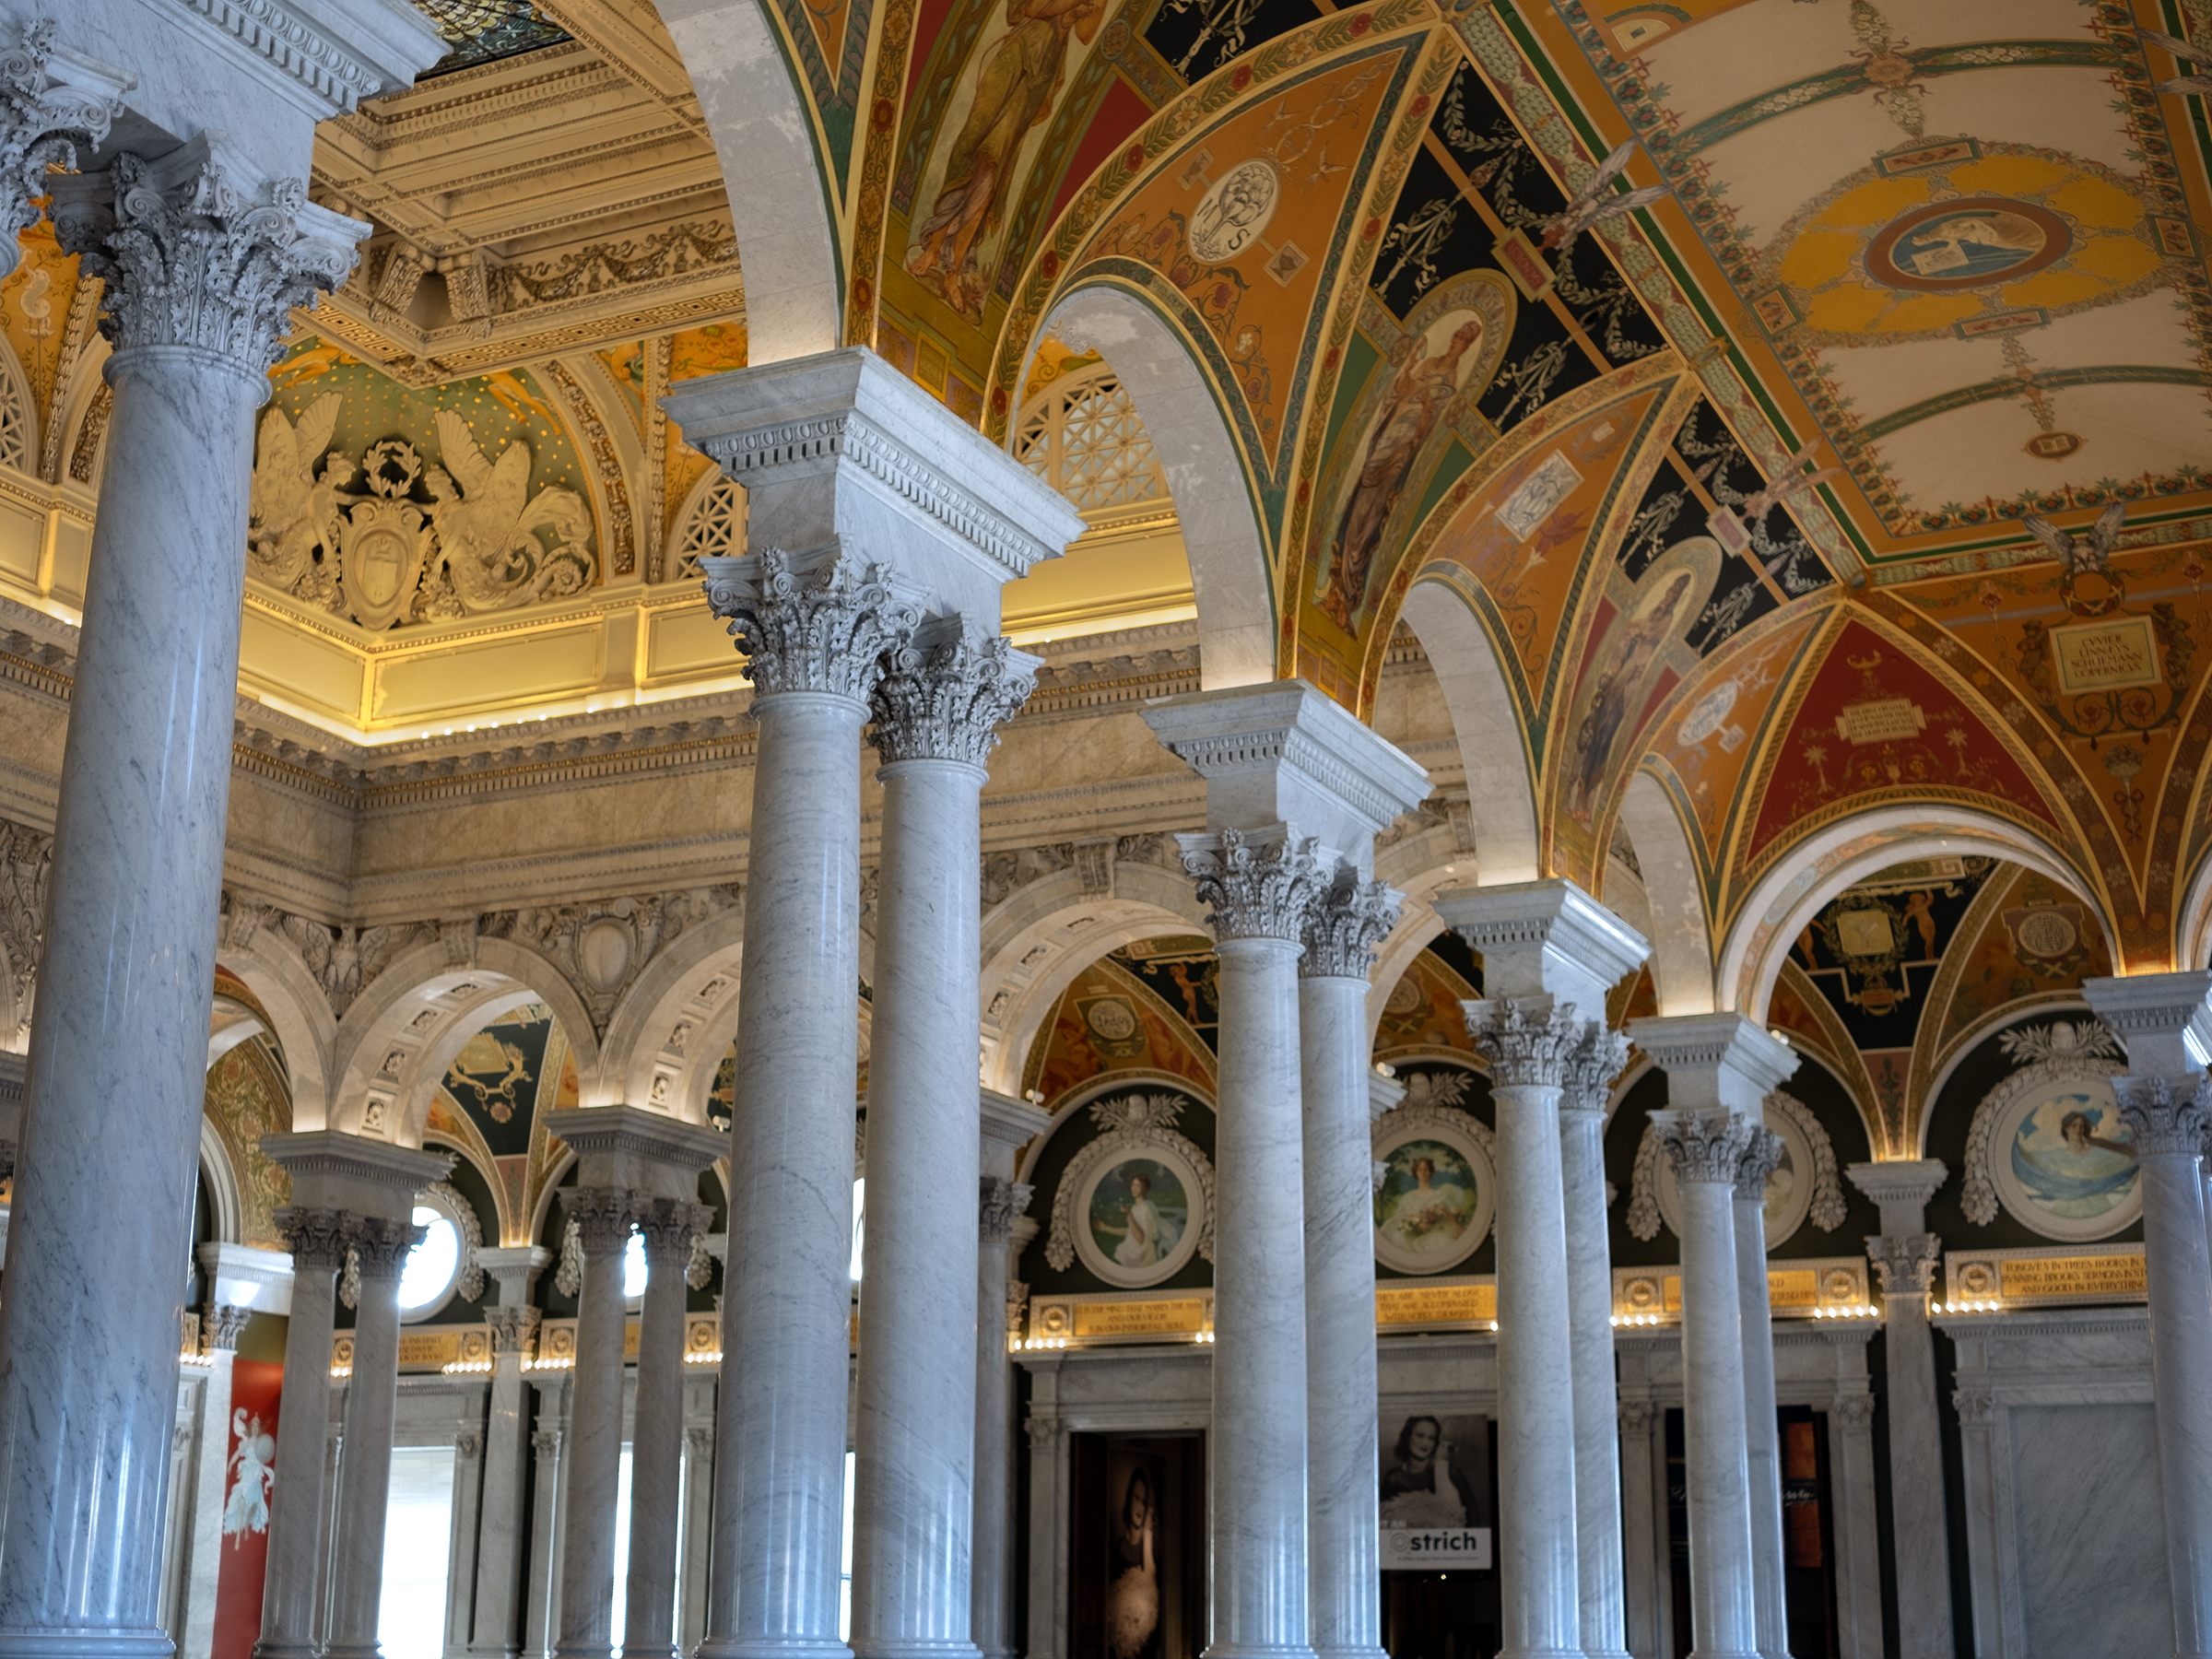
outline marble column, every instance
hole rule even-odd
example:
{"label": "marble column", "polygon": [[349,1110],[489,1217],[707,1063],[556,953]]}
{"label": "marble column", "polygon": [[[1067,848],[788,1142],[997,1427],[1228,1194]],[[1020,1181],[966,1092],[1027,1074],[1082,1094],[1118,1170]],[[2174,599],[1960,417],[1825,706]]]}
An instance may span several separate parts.
{"label": "marble column", "polygon": [[408,1255],[427,1230],[387,1218],[364,1218],[352,1242],[359,1282],[352,1372],[347,1387],[337,1512],[332,1527],[335,1546],[329,1636],[323,1652],[326,1659],[380,1659],[379,1627],[391,1464],[396,1412],[399,1324],[398,1282]]}
{"label": "marble column", "polygon": [[1050,1115],[1023,1101],[983,1089],[980,1142],[979,1239],[976,1294],[974,1474],[971,1636],[984,1659],[1011,1659],[1018,1653],[1012,1628],[1014,1472],[1011,1371],[1007,1314],[1010,1242],[1033,1194],[1030,1186],[1014,1181],[1017,1147],[1050,1127]]}
{"label": "marble column", "polygon": [[916,629],[912,648],[895,652],[874,698],[874,733],[884,789],[868,1114],[870,1160],[855,1418],[852,1648],[863,1659],[922,1653],[970,1656],[976,1404],[975,1244],[967,1230],[945,1227],[947,1195],[977,1190],[981,1155],[973,1112],[980,982],[980,795],[998,725],[1014,715],[1032,689],[1038,661],[954,616],[932,618]]}
{"label": "marble column", "polygon": [[1344,866],[1313,906],[1305,924],[1299,994],[1305,1212],[1309,1557],[1311,1639],[1320,1659],[1381,1659],[1377,1348],[1372,1236],[1373,1096],[1366,1007],[1375,949],[1398,921],[1404,895]]}
{"label": "marble column", "polygon": [[354,1217],[334,1208],[293,1207],[276,1211],[276,1223],[291,1253],[292,1277],[270,1512],[262,1621],[254,1659],[312,1659],[319,1650],[319,1541],[324,1497],[324,1443],[329,1415],[330,1371],[335,1300],[335,1277],[350,1247]]}
{"label": "marble column", "polygon": [[1228,829],[1217,836],[1181,836],[1184,863],[1209,913],[1218,943],[1219,1019],[1213,1406],[1208,1451],[1213,1654],[1218,1659],[1308,1652],[1307,1394],[1297,971],[1306,912],[1324,888],[1326,867],[1316,843],[1285,824],[1265,841]]}
{"label": "marble column", "polygon": [[1597,1018],[1589,1022],[1583,1041],[1571,1054],[1559,1102],[1563,1204],[1568,1255],[1568,1307],[1572,1360],[1576,1519],[1581,1645],[1589,1659],[1627,1659],[1622,1509],[1607,1203],[1603,1139],[1612,1084],[1627,1063],[1629,1041]]}
{"label": "marble column", "polygon": [[631,1194],[620,1188],[579,1186],[562,1201],[581,1234],[582,1273],[578,1302],[562,1514],[559,1633],[553,1652],[565,1659],[610,1659],[616,1509],[619,1486],[626,1335],[624,1257],[632,1225]]}
{"label": "marble column", "polygon": [[1764,1659],[1789,1659],[1778,1410],[1764,1218],[1765,1185],[1786,1150],[1780,1136],[1761,1125],[1752,1131],[1740,1164],[1733,1201],[1740,1326],[1744,1335],[1745,1412],[1758,1617],[1758,1650]]}
{"label": "marble column", "polygon": [[1583,1558],[1578,1516],[1583,1493],[1575,1471],[1578,1430],[1565,1199],[1565,1131],[1558,1114],[1568,1067],[1593,1018],[1602,1023],[1607,992],[1649,954],[1645,941],[1589,895],[1562,879],[1442,892],[1432,901],[1438,915],[1482,956],[1487,1001],[1466,1004],[1468,1025],[1477,1042],[1502,1057],[1507,1072],[1493,1071],[1498,1132],[1497,1263],[1499,1310],[1500,1565],[1505,1654],[1582,1653]]}
{"label": "marble column", "polygon": [[1662,1564],[1659,1521],[1664,1512],[1664,1449],[1654,1446],[1654,1428],[1660,1421],[1659,1408],[1649,1399],[1622,1399],[1618,1403],[1621,1507],[1623,1515],[1623,1559],[1624,1639],[1630,1652],[1641,1659],[1656,1659],[1661,1628],[1659,1585]]}
{"label": "marble column", "polygon": [[[1734,1200],[1739,1324],[1746,1349],[1739,1370],[1747,1391],[1744,1415],[1751,1497],[1759,1652],[1769,1659],[1787,1653],[1777,1405],[1773,1383],[1772,1331],[1765,1252],[1762,1175],[1738,1184]],[[1765,1099],[1794,1072],[1800,1061],[1793,1050],[1756,1023],[1735,1013],[1641,1018],[1630,1023],[1630,1037],[1667,1073],[1669,1104],[1677,1110],[1729,1112],[1762,1132]]]}
{"label": "marble column", "polygon": [[884,651],[912,630],[916,614],[894,597],[880,572],[844,559],[803,577],[772,552],[756,559],[710,560],[710,601],[749,652],[758,740],[741,998],[722,1377],[707,1659],[781,1659],[846,1652],[838,1636],[847,1368],[858,960],[859,740]]}
{"label": "marble column", "polygon": [[694,1652],[705,1635],[712,1519],[714,1432],[711,1426],[695,1426],[685,1429],[686,1483],[685,1488],[685,1527],[680,1648],[687,1653]]}
{"label": "marble column", "polygon": [[682,1477],[687,1277],[695,1240],[712,1225],[712,1211],[704,1205],[663,1196],[639,1205],[635,1220],[644,1238],[649,1277],[641,1319],[632,1433],[630,1522],[626,1588],[626,1626],[621,1645],[624,1659],[678,1659],[674,1624],[681,1510],[677,1500]]}
{"label": "marble column", "polygon": [[1574,1050],[1586,1040],[1586,1024],[1570,1006],[1555,1012],[1547,996],[1468,1003],[1469,1032],[1490,1064],[1498,1166],[1496,1223],[1500,1586],[1503,1655],[1581,1654],[1579,1509],[1571,1279],[1563,1204],[1562,1135],[1558,1104]]}
{"label": "marble column", "polygon": [[1883,1232],[1865,1241],[1882,1291],[1893,1560],[1902,1659],[1949,1659],[1954,1644],[1948,1541],[1936,1362],[1928,1312],[1933,1276],[1941,1256],[1941,1240],[1923,1230],[1925,1205],[1947,1173],[1940,1160],[1851,1164],[1846,1172],[1853,1183],[1880,1206]]}
{"label": "marble column", "polygon": [[49,1653],[53,1643],[88,1641],[118,1653],[167,1650],[156,1623],[177,1360],[180,1264],[189,1258],[230,771],[253,418],[289,308],[343,278],[368,228],[282,193],[225,218],[203,217],[214,180],[205,137],[152,164],[118,153],[106,172],[52,179],[60,243],[106,285],[101,306],[116,348],[103,371],[114,393],[62,772],[0,1325],[0,1653]]}
{"label": "marble column", "polygon": [[[524,1623],[524,1653],[535,1659],[549,1659],[557,1633],[554,1627],[559,1596],[558,1566],[560,1557],[560,1483],[564,1473],[561,1454],[563,1435],[558,1428],[535,1429],[530,1441],[534,1464],[529,1594]],[[555,1389],[539,1388],[542,1422],[557,1396]]]}
{"label": "marble column", "polygon": [[185,1659],[206,1659],[212,1649],[229,1452],[231,1376],[237,1341],[251,1315],[251,1309],[210,1300],[201,1317],[201,1358],[206,1369],[190,1503],[191,1531],[179,1652]]}
{"label": "marble column", "polygon": [[1680,1229],[1686,1477],[1694,1659],[1756,1659],[1758,1614],[1743,1367],[1742,1306],[1738,1292],[1733,1191],[1756,1126],[1735,1112],[1707,1110],[1654,1112],[1651,1120],[1676,1177]]}
{"label": "marble column", "polygon": [[2112,1080],[2123,1121],[2129,1126],[2140,1164],[2145,1254],[2150,1316],[2152,1383],[2176,1654],[2183,1659],[2212,1654],[2212,1394],[2204,1384],[2212,1374],[2212,1272],[2203,1160],[2207,1131],[2212,1129],[2212,1087],[2204,1069],[2212,1055],[2212,972],[2200,971],[2086,981],[2083,991],[2091,1007],[2125,1045],[2129,1076]]}
{"label": "marble column", "polygon": [[499,1302],[485,1312],[494,1355],[485,1435],[483,1493],[477,1545],[476,1590],[468,1639],[469,1653],[484,1659],[512,1659],[520,1652],[526,1571],[523,1543],[528,1527],[524,1511],[530,1435],[529,1386],[523,1369],[534,1353],[542,1313],[529,1303],[535,1283],[552,1257],[542,1245],[480,1251],[477,1259],[499,1286]]}

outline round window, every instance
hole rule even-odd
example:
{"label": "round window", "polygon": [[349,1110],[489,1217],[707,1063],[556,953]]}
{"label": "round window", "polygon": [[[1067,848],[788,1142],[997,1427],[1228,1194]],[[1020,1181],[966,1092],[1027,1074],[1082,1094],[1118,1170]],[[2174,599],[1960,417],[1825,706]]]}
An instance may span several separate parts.
{"label": "round window", "polygon": [[411,1215],[414,1225],[426,1229],[426,1238],[411,1251],[398,1286],[398,1303],[403,1318],[423,1318],[437,1311],[451,1298],[461,1270],[461,1233],[454,1218],[441,1206],[418,1203]]}

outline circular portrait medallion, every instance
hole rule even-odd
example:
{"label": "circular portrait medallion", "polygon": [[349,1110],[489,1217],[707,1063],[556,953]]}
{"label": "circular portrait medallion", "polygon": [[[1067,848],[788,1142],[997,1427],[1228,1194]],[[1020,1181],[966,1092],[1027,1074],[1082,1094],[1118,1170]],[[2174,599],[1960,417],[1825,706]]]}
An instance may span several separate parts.
{"label": "circular portrait medallion", "polygon": [[1434,1120],[1393,1128],[1387,1116],[1381,1126],[1387,1131],[1374,1151],[1385,1172],[1372,1200],[1375,1255],[1382,1264],[1405,1274],[1425,1275],[1444,1272],[1465,1261],[1488,1236],[1493,1213],[1492,1161],[1472,1135],[1457,1124]]}
{"label": "circular portrait medallion", "polygon": [[1145,1288],[1162,1283],[1182,1270],[1194,1253],[1203,1230],[1205,1196],[1199,1175],[1181,1151],[1166,1144],[1149,1143],[1125,1148],[1086,1176],[1078,1194],[1075,1241],[1080,1260],[1102,1281],[1121,1288]]}
{"label": "circular portrait medallion", "polygon": [[2122,1122],[2110,1084],[2100,1077],[2034,1079],[1997,1105],[1986,1141],[1988,1171],[2001,1204],[2018,1219],[2042,1236],[2069,1241],[2104,1239],[2136,1221],[2143,1210],[2139,1169],[2131,1132]]}
{"label": "circular portrait medallion", "polygon": [[2069,250],[2073,238],[2065,221],[2045,208],[2007,198],[1968,198],[1924,204],[1904,213],[1876,235],[1865,254],[1865,269],[1870,279],[1891,288],[1919,292],[1955,292],[2020,278],[2051,265]]}
{"label": "circular portrait medallion", "polygon": [[1223,264],[1253,245],[1265,230],[1279,200],[1280,180],[1272,163],[1254,158],[1233,168],[1208,189],[1193,212],[1188,231],[1189,245],[1195,257],[1210,265]]}

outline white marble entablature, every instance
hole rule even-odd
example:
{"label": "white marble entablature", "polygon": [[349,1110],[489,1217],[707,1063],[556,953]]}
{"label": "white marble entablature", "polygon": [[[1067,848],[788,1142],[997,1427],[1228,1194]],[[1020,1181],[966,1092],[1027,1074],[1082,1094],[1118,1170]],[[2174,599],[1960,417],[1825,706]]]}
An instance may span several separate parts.
{"label": "white marble entablature", "polygon": [[610,1105],[551,1113],[544,1119],[548,1132],[567,1143],[579,1158],[581,1184],[586,1188],[617,1188],[645,1194],[688,1200],[696,1195],[698,1172],[726,1155],[730,1137],[722,1131],[630,1105]]}
{"label": "white marble entablature", "polygon": [[1619,917],[1570,880],[1549,879],[1439,891],[1430,901],[1436,916],[1484,957],[1486,994],[1492,998],[1551,994],[1559,1003],[1572,1003],[1583,1018],[1603,1018],[1606,993],[1647,959],[1650,945]]}
{"label": "white marble entablature", "polygon": [[1765,1099],[1797,1070],[1801,1059],[1794,1050],[1740,1014],[1719,1014],[1638,1019],[1629,1026],[1630,1038],[1667,1072],[1669,1103],[1679,1109],[1714,1109],[1746,1113],[1755,1124],[1762,1120]]}
{"label": "white marble entablature", "polygon": [[453,1153],[410,1149],[332,1130],[264,1135],[260,1144],[264,1154],[291,1175],[293,1206],[348,1210],[359,1215],[406,1222],[411,1216],[416,1192],[448,1174],[454,1161]]}

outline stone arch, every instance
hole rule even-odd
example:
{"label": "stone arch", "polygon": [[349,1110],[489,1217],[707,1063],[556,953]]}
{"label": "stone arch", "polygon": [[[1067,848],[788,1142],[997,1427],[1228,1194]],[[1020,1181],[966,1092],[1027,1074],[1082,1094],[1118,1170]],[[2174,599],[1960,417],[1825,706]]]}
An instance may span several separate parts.
{"label": "stone arch", "polygon": [[1077,348],[1099,351],[1124,384],[1165,470],[1188,558],[1199,621],[1203,685],[1210,689],[1263,682],[1276,677],[1275,606],[1265,540],[1241,459],[1218,404],[1196,360],[1159,313],[1122,288],[1100,286],[1080,288],[1059,299],[1030,344],[1051,334]]}
{"label": "stone arch", "polygon": [[2212,849],[2204,853],[2185,888],[2177,917],[2173,943],[2173,967],[2178,970],[2205,967],[2212,963]]}
{"label": "stone arch", "polygon": [[1618,820],[1636,855],[1644,916],[1640,923],[1651,947],[1649,965],[1661,1016],[1708,1014],[1715,1008],[1712,941],[1699,868],[1678,813],[1663,785],[1648,771],[1634,772],[1622,797]]}
{"label": "stone arch", "polygon": [[329,1127],[418,1147],[432,1096],[463,1045],[492,1018],[529,1002],[544,1002],[561,1027],[576,1063],[581,1098],[597,1098],[599,1036],[574,988],[548,959],[509,939],[477,938],[473,965],[454,967],[438,942],[418,946],[396,957],[347,1010],[338,1024]]}
{"label": "stone arch", "polygon": [[1028,1050],[1069,984],[1089,964],[1115,948],[1162,932],[1212,933],[1188,879],[1154,865],[1114,863],[1111,892],[1087,893],[1077,869],[1063,870],[1025,886],[984,915],[982,937],[982,1082],[1002,1093],[1018,1094]]}
{"label": "stone arch", "polygon": [[657,10],[683,60],[720,161],[732,215],[745,290],[749,363],[765,364],[831,350],[840,343],[842,276],[823,160],[816,149],[814,121],[764,0],[657,0]]}
{"label": "stone arch", "polygon": [[1451,717],[1465,772],[1477,854],[1474,882],[1483,885],[1535,880],[1544,876],[1535,783],[1527,761],[1521,721],[1491,638],[1464,596],[1444,582],[1420,578],[1407,591],[1400,614],[1429,656]]}
{"label": "stone arch", "polygon": [[1791,942],[1818,910],[1854,883],[1892,864],[1916,857],[1964,853],[1984,853],[2026,865],[2059,884],[2082,900],[2098,922],[2118,961],[2115,935],[2103,905],[2068,861],[2040,839],[1994,814],[1933,804],[1877,808],[1843,818],[1799,844],[1749,891],[1724,937],[1716,965],[1714,1008],[1732,1009],[1763,1023],[1782,959]]}
{"label": "stone arch", "polygon": [[1390,993],[1428,944],[1448,930],[1430,903],[1439,891],[1472,884],[1476,866],[1474,855],[1460,848],[1450,827],[1439,825],[1378,851],[1375,862],[1375,876],[1406,894],[1398,923],[1378,947],[1367,1003],[1367,1043],[1371,1053]]}
{"label": "stone arch", "polygon": [[236,1173],[212,1121],[203,1115],[200,1121],[199,1169],[210,1198],[210,1227],[212,1241],[233,1244],[242,1242],[243,1197]]}
{"label": "stone arch", "polygon": [[[612,1013],[603,1042],[599,1077],[604,1095],[583,1097],[584,1106],[626,1103],[666,1111],[688,1122],[704,1123],[707,1090],[729,1034],[710,1048],[711,1030],[725,1012],[734,1035],[739,970],[743,948],[744,906],[735,904],[687,929],[652,959],[625,993]],[[675,1038],[683,1025],[691,1029],[679,1043]]]}
{"label": "stone arch", "polygon": [[271,1025],[271,1035],[283,1056],[291,1095],[293,1132],[309,1132],[329,1127],[330,1089],[338,1026],[321,987],[300,955],[280,934],[257,928],[249,939],[219,945],[216,962],[252,991]]}

